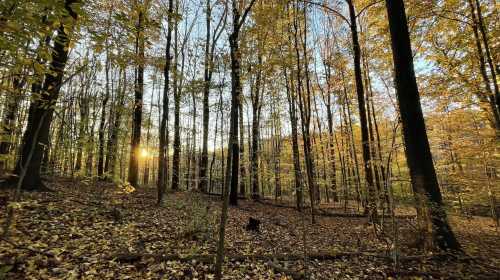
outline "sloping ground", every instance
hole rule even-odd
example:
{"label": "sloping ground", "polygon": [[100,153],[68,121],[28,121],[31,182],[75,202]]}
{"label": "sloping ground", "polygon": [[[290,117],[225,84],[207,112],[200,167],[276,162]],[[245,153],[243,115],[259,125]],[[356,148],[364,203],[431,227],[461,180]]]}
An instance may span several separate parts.
{"label": "sloping ground", "polygon": [[[130,193],[113,185],[77,182],[59,178],[48,184],[55,191],[51,193],[27,193],[16,213],[16,220],[8,239],[0,240],[0,279],[86,279],[212,279],[213,257],[215,253],[220,202],[216,198],[185,192],[170,194],[167,207],[156,208],[155,188],[141,189]],[[306,275],[312,279],[385,279],[389,277],[415,279],[498,279],[500,263],[500,238],[491,221],[482,217],[469,220],[453,217],[452,221],[460,241],[469,255],[459,259],[440,255],[422,256],[411,248],[413,220],[409,219],[396,219],[399,226],[400,262],[397,269],[387,251],[388,243],[383,241],[394,234],[389,228],[387,235],[378,231],[363,218],[349,217],[319,216],[316,224],[311,225],[308,216],[286,207],[279,207],[242,200],[239,207],[230,209],[226,243],[228,259],[224,271],[225,279],[300,279]],[[244,228],[250,217],[261,220],[260,233],[248,231]],[[0,219],[4,224],[6,204],[1,204]],[[305,263],[303,258],[305,250],[310,257]],[[5,197],[9,194],[2,190],[0,197]]]}

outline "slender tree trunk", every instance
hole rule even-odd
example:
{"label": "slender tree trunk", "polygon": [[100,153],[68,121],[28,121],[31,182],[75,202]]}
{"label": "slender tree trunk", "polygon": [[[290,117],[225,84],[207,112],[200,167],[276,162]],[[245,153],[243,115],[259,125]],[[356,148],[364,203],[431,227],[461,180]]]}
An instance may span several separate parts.
{"label": "slender tree trunk", "polygon": [[301,211],[303,207],[303,185],[300,158],[299,150],[297,122],[298,122],[297,115],[297,110],[295,100],[295,96],[293,96],[292,91],[294,87],[292,77],[288,78],[287,71],[285,68],[283,71],[284,72],[286,87],[286,91],[289,108],[289,112],[291,125],[292,135],[292,150],[294,169],[294,178],[296,197],[296,206],[299,211]]}
{"label": "slender tree trunk", "polygon": [[[246,18],[249,12],[256,0],[251,0],[250,4],[244,11],[243,16],[240,15],[238,1],[232,0],[233,24],[233,30],[229,37],[231,64],[231,105],[230,128],[229,137],[226,175],[223,196],[223,202],[219,232],[219,237],[217,249],[217,255],[215,267],[215,279],[220,280],[222,277],[222,266],[224,259],[225,230],[228,213],[228,204],[237,205],[237,188],[238,180],[239,158],[238,127],[238,106],[242,90],[240,75],[241,70],[240,65],[241,54],[239,48],[239,35],[240,29]],[[228,192],[231,187],[231,193]],[[230,199],[227,198],[230,193]]]}
{"label": "slender tree trunk", "polygon": [[109,50],[106,57],[105,74],[105,94],[102,101],[101,111],[101,115],[98,134],[98,160],[97,158],[98,163],[97,174],[98,178],[102,179],[104,172],[104,154],[105,138],[104,140],[105,132],[105,127],[106,113],[107,105],[109,98],[110,94],[109,83],[109,78],[110,64],[111,64],[109,56]]}
{"label": "slender tree trunk", "polygon": [[492,128],[496,130],[497,137],[500,137],[500,112],[497,106],[496,101],[495,94],[491,87],[491,82],[486,69],[486,64],[482,45],[481,40],[479,35],[478,20],[476,14],[475,7],[472,0],[468,0],[470,10],[471,10],[472,23],[472,27],[474,36],[477,55],[479,62],[479,67],[481,75],[485,85],[486,93],[484,97],[480,92],[479,99],[489,104],[492,116],[490,120]]}
{"label": "slender tree trunk", "polygon": [[168,171],[167,167],[168,147],[167,123],[169,116],[169,101],[170,79],[170,70],[172,61],[171,52],[172,28],[172,24],[175,22],[172,20],[173,8],[173,0],[169,0],[168,13],[167,41],[166,44],[165,56],[166,62],[163,71],[164,80],[163,97],[161,120],[159,135],[159,149],[158,172],[157,184],[158,198],[158,204],[162,206],[165,202],[165,197],[167,186]]}
{"label": "slender tree trunk", "polygon": [[128,175],[128,181],[134,188],[139,186],[138,178],[139,172],[139,160],[140,146],[142,122],[143,93],[144,91],[144,51],[145,47],[144,28],[145,7],[141,4],[138,5],[139,10],[138,21],[136,28],[136,54],[138,62],[135,83],[135,90],[133,114],[133,118],[131,140],[130,155]]}
{"label": "slender tree trunk", "polygon": [[231,179],[230,184],[230,189],[229,204],[235,206],[238,204],[238,197],[239,167],[240,152],[238,136],[239,107],[242,89],[240,76],[241,72],[240,64],[241,54],[239,48],[239,26],[240,14],[234,2],[235,7],[233,7],[233,23],[235,25],[229,39],[231,58],[231,75],[232,79],[231,84],[231,105],[230,124],[229,143],[227,173],[231,172],[231,176],[227,177]]}
{"label": "slender tree trunk", "polygon": [[255,87],[251,93],[252,103],[252,141],[251,161],[252,199],[256,200],[260,199],[259,183],[259,157],[260,153],[259,149],[260,145],[259,143],[260,135],[260,114],[262,106],[261,104],[262,90],[261,86],[262,76],[262,72],[260,67],[262,60],[262,56],[259,55],[258,62],[259,60],[259,67],[258,71],[256,75]]}
{"label": "slender tree trunk", "polygon": [[[173,80],[174,108],[174,138],[173,147],[172,170],[172,190],[178,190],[181,176],[180,171],[180,152],[181,147],[180,132],[180,101],[181,96],[180,94],[180,90],[178,86],[177,68],[178,60],[178,28],[176,24],[174,27],[174,52],[175,58],[173,66],[173,73],[174,71]],[[176,8],[177,10],[177,3]]]}
{"label": "slender tree trunk", "polygon": [[153,100],[155,89],[155,80],[153,80],[150,102],[149,114],[147,123],[146,142],[146,152],[144,160],[143,184],[147,186],[149,183],[150,174],[149,157],[150,157],[149,152],[149,147],[151,135],[152,117],[153,104]]}
{"label": "slender tree trunk", "polygon": [[[308,77],[306,77],[306,87],[307,93],[303,93],[303,78],[300,69],[304,66],[301,64],[300,55],[299,44],[302,43],[304,52],[304,57],[306,56],[307,48],[305,44],[308,35],[304,34],[305,39],[303,43],[301,37],[299,40],[299,26],[298,19],[294,18],[294,45],[297,64],[297,93],[299,108],[301,119],[301,125],[303,145],[305,164],[308,183],[312,222],[315,223],[315,214],[314,205],[317,197],[315,193],[316,187],[316,178],[311,149],[310,126],[311,109],[310,105],[311,97]],[[305,62],[304,63],[305,68],[308,69],[307,59],[304,58]],[[304,9],[304,24],[307,20]],[[295,7],[297,14],[299,10],[297,3]],[[307,25],[304,25],[304,29],[306,29]]]}
{"label": "slender tree trunk", "polygon": [[373,174],[371,164],[370,146],[369,135],[365,102],[365,98],[361,66],[361,52],[359,43],[355,9],[352,0],[347,0],[349,8],[351,33],[353,46],[355,78],[356,82],[356,88],[358,103],[361,129],[362,147],[367,194],[368,204],[365,211],[372,221],[377,221],[376,191],[374,185]]}
{"label": "slender tree trunk", "polygon": [[[484,46],[487,62],[490,69],[490,74],[492,79],[494,91],[495,95],[494,94],[494,99],[496,107],[497,113],[500,117],[500,92],[497,77],[497,69],[495,68],[495,64],[492,57],[486,28],[484,23],[481,6],[479,0],[475,0],[477,12],[477,21],[479,29]],[[500,134],[496,136],[498,136],[500,140]]]}
{"label": "slender tree trunk", "polygon": [[205,48],[204,71],[203,103],[203,122],[202,151],[199,170],[200,170],[199,176],[199,180],[198,191],[206,192],[207,183],[207,179],[208,153],[208,138],[209,122],[210,114],[209,105],[210,83],[210,67],[211,69],[210,60],[210,49],[211,27],[211,6],[210,4],[211,0],[206,0],[206,37]]}
{"label": "slender tree trunk", "polygon": [[1,132],[0,137],[1,138],[0,145],[0,176],[7,169],[7,165],[8,161],[7,158],[11,150],[13,142],[13,135],[15,130],[16,122],[21,101],[23,96],[22,93],[25,83],[26,79],[16,76],[12,80],[12,93],[8,93],[6,97],[5,107],[6,107],[3,113],[2,123],[0,128]]}
{"label": "slender tree trunk", "polygon": [[116,163],[117,156],[118,152],[118,138],[120,133],[120,129],[123,109],[125,105],[125,94],[127,90],[126,75],[126,69],[120,66],[119,75],[119,83],[117,91],[116,103],[116,109],[114,113],[113,127],[111,129],[111,133],[107,145],[107,152],[108,156],[106,157],[105,166],[105,172],[110,174],[111,179],[115,177]]}
{"label": "slender tree trunk", "polygon": [[244,143],[244,136],[243,115],[243,96],[241,96],[239,104],[239,118],[240,148],[240,162],[241,160],[240,167],[240,175],[239,190],[239,194],[241,197],[245,197],[246,193],[246,186],[245,182],[246,178],[246,165],[244,161],[244,150],[245,152]]}
{"label": "slender tree trunk", "polygon": [[328,91],[326,94],[326,107],[327,111],[328,131],[329,135],[328,140],[329,153],[330,157],[329,158],[331,167],[331,171],[330,182],[334,203],[339,201],[337,190],[336,167],[335,147],[334,140],[335,136],[333,120],[333,112],[332,95],[330,85],[331,70],[329,65],[325,65],[325,71],[327,76],[326,78],[328,82]]}

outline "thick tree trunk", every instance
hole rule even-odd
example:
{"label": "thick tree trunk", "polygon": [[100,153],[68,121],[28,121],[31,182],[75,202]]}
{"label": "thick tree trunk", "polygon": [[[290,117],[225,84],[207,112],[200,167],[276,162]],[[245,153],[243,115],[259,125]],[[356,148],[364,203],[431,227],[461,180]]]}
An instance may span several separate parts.
{"label": "thick tree trunk", "polygon": [[[52,121],[55,104],[58,98],[64,73],[65,66],[68,59],[70,36],[66,31],[72,31],[74,23],[77,19],[77,13],[70,7],[78,1],[76,0],[65,0],[64,5],[65,9],[68,13],[61,22],[66,22],[60,24],[54,43],[52,54],[52,59],[49,72],[45,74],[45,80],[39,97],[31,102],[30,106],[27,126],[23,137],[21,155],[16,165],[15,174],[20,175],[22,170],[26,168],[26,175],[23,181],[22,188],[26,190],[45,190],[40,175],[40,169],[44,152],[44,147],[48,145],[50,126]],[[31,160],[27,161],[32,145],[34,147]],[[40,127],[40,132],[37,136],[35,132],[37,127]],[[39,87],[39,85],[34,85],[34,87]]]}
{"label": "thick tree trunk", "polygon": [[418,203],[420,224],[424,234],[431,239],[433,244],[442,249],[460,250],[460,246],[454,235],[448,222],[433,162],[427,135],[414,69],[412,51],[404,4],[403,0],[386,0],[386,6],[388,15],[392,46],[395,74],[395,83],[403,129],[406,156],[411,178],[412,186]]}

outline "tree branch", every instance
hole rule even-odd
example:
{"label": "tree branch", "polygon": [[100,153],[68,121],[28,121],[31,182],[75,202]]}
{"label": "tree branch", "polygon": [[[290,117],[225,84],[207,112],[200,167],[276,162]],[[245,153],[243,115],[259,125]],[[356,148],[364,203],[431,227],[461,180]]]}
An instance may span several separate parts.
{"label": "tree branch", "polygon": [[251,0],[251,1],[247,8],[245,9],[243,14],[237,26],[238,30],[239,30],[244,23],[251,9],[256,2],[256,0]]}
{"label": "tree branch", "polygon": [[349,20],[338,11],[324,4],[316,2],[309,0],[304,0],[305,3],[312,5],[321,7],[337,16],[343,20],[350,26],[351,24]]}

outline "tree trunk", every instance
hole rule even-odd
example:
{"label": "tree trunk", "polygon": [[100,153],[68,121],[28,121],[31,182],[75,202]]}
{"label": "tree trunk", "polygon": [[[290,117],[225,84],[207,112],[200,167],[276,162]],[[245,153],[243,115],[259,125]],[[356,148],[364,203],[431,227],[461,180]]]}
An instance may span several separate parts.
{"label": "tree trunk", "polygon": [[[242,90],[240,78],[240,64],[241,54],[239,48],[239,31],[249,12],[256,0],[251,0],[249,6],[245,9],[242,18],[240,15],[239,6],[236,0],[232,0],[233,24],[233,30],[229,37],[231,64],[231,97],[232,95],[231,104],[230,129],[229,136],[227,163],[227,169],[223,194],[223,202],[219,232],[219,238],[217,248],[217,255],[215,267],[215,279],[220,280],[222,277],[222,266],[224,259],[224,250],[225,230],[228,213],[228,204],[237,205],[237,192],[239,160],[238,125],[238,106]],[[227,198],[230,193],[229,201]],[[229,192],[229,187],[231,188]]]}
{"label": "tree trunk", "polygon": [[101,115],[98,134],[98,160],[97,158],[98,163],[97,176],[102,179],[104,172],[104,146],[105,138],[104,140],[105,130],[106,110],[110,94],[109,83],[109,76],[110,66],[109,51],[107,54],[105,66],[105,96],[103,97],[101,109]]}
{"label": "tree trunk", "polygon": [[376,221],[377,219],[376,192],[374,184],[370,151],[370,144],[366,110],[365,99],[361,66],[361,54],[358,36],[358,33],[356,21],[356,13],[352,0],[347,0],[349,8],[351,33],[352,39],[354,58],[354,66],[356,86],[361,128],[362,148],[363,159],[366,183],[368,204],[365,211],[372,221]]}
{"label": "tree trunk", "polygon": [[11,150],[16,123],[16,119],[19,111],[19,106],[23,96],[22,93],[26,80],[16,75],[12,80],[12,93],[8,93],[6,97],[5,108],[3,115],[1,127],[0,126],[1,131],[0,138],[1,138],[0,145],[0,176],[7,170],[8,156]]}
{"label": "tree trunk", "polygon": [[479,35],[479,29],[478,27],[479,23],[476,14],[475,7],[472,0],[468,0],[470,11],[471,9],[472,26],[479,63],[480,72],[485,85],[486,92],[485,96],[479,96],[479,99],[483,101],[488,103],[490,107],[492,116],[490,120],[492,128],[496,130],[497,137],[500,137],[500,112],[497,106],[496,101],[495,94],[491,87],[491,82],[486,69],[486,64],[483,49]]}
{"label": "tree trunk", "polygon": [[[180,138],[180,90],[178,86],[177,70],[178,56],[178,29],[177,24],[174,27],[174,52],[175,58],[173,66],[173,72],[176,73],[173,77],[173,84],[174,106],[174,138],[173,147],[172,170],[172,190],[178,190],[181,176],[180,171],[180,152],[181,147]],[[176,9],[179,7],[176,5]]]}
{"label": "tree trunk", "polygon": [[404,4],[403,0],[386,0],[386,6],[388,15],[395,72],[395,84],[403,130],[406,156],[411,178],[413,190],[419,205],[418,217],[420,221],[421,228],[427,240],[431,239],[432,244],[442,249],[460,250],[460,246],[454,235],[448,222],[433,162],[427,135],[414,69],[412,51]]}
{"label": "tree trunk", "polygon": [[292,150],[294,169],[294,180],[296,196],[296,206],[299,211],[301,211],[303,207],[303,186],[301,166],[300,159],[298,138],[297,119],[297,110],[295,102],[295,96],[292,95],[292,90],[294,87],[292,77],[290,77],[290,82],[289,80],[286,69],[283,69],[284,73],[286,86],[286,91],[289,108],[289,112],[291,125],[292,135]]}
{"label": "tree trunk", "polygon": [[[44,152],[44,147],[48,145],[50,126],[52,121],[55,104],[58,98],[61,86],[69,51],[70,34],[65,33],[68,31],[72,32],[73,26],[77,19],[77,15],[71,6],[78,0],[65,0],[64,7],[68,13],[61,22],[67,22],[60,24],[54,43],[52,54],[52,60],[50,66],[50,71],[45,74],[45,80],[41,89],[42,94],[30,104],[28,123],[23,137],[21,155],[16,165],[15,174],[20,175],[23,169],[27,168],[25,178],[21,187],[26,190],[45,190],[40,174],[40,169]],[[33,143],[41,143],[34,145],[33,153],[29,162],[27,160],[29,156]],[[36,136],[35,129],[40,126],[40,133]],[[40,87],[38,83],[35,87]]]}
{"label": "tree trunk", "polygon": [[105,163],[105,172],[110,174],[111,179],[115,177],[116,162],[118,151],[118,139],[120,132],[121,120],[122,116],[122,112],[125,105],[125,94],[127,90],[126,77],[126,70],[121,66],[118,74],[119,80],[122,79],[118,86],[117,92],[116,103],[116,108],[114,114],[113,126],[108,140],[107,147],[107,155]]}
{"label": "tree trunk", "polygon": [[133,118],[131,140],[130,157],[128,175],[128,181],[132,186],[137,188],[139,184],[138,180],[139,164],[140,142],[141,138],[142,115],[144,84],[144,51],[145,47],[144,28],[144,10],[145,8],[142,4],[138,6],[139,10],[138,22],[136,28],[136,57],[138,61],[135,83],[135,90],[133,114]]}
{"label": "tree trunk", "polygon": [[246,193],[246,186],[245,182],[246,178],[246,166],[244,160],[244,136],[243,115],[243,96],[241,96],[239,104],[239,120],[240,152],[239,150],[240,156],[240,162],[241,160],[240,167],[239,194],[241,197],[245,197]]}
{"label": "tree trunk", "polygon": [[[315,223],[315,212],[314,207],[318,197],[316,192],[317,188],[314,161],[311,148],[311,138],[310,134],[311,116],[311,96],[308,72],[307,49],[306,43],[307,39],[307,32],[306,34],[307,27],[305,23],[307,20],[304,6],[304,38],[302,38],[302,34],[298,34],[300,29],[298,19],[294,19],[294,45],[297,64],[297,88],[299,108],[301,119],[301,125],[303,145],[305,164],[308,183],[312,222]],[[306,86],[305,85],[306,93],[303,92],[303,85],[301,72],[300,69],[305,66]],[[301,64],[300,55],[299,44],[302,44],[304,59],[303,65]],[[295,7],[298,13],[298,6]]]}
{"label": "tree trunk", "polygon": [[206,0],[206,35],[205,48],[204,71],[203,99],[203,121],[202,144],[202,152],[200,161],[199,172],[199,180],[198,190],[206,193],[207,181],[208,153],[208,134],[210,113],[209,106],[210,82],[210,72],[211,64],[210,53],[211,24],[211,11],[210,0]]}
{"label": "tree trunk", "polygon": [[251,155],[251,163],[252,199],[256,200],[260,200],[259,181],[259,157],[260,153],[259,149],[260,145],[259,143],[260,135],[260,118],[262,105],[261,104],[262,91],[263,91],[261,87],[262,75],[261,65],[262,61],[262,57],[260,54],[258,58],[259,63],[259,67],[256,76],[255,86],[252,92],[251,90],[252,108],[252,137],[251,144],[252,142]]}
{"label": "tree trunk", "polygon": [[[490,74],[492,78],[493,85],[495,96],[494,94],[494,99],[496,107],[497,113],[500,117],[500,92],[498,83],[497,78],[497,70],[493,61],[489,44],[489,41],[486,28],[483,19],[481,6],[479,0],[475,0],[477,12],[477,21],[479,29],[484,46],[487,62],[490,69]],[[500,138],[500,134],[496,134]]]}
{"label": "tree trunk", "polygon": [[169,100],[170,78],[170,70],[172,59],[170,49],[171,49],[172,29],[173,19],[172,21],[173,7],[173,0],[169,0],[168,15],[167,40],[166,45],[165,56],[166,62],[163,71],[164,80],[163,97],[162,110],[159,135],[159,148],[158,171],[157,187],[158,195],[158,204],[162,206],[165,202],[165,197],[167,186],[168,171],[167,167],[168,147],[167,123],[169,116]]}
{"label": "tree trunk", "polygon": [[334,202],[338,202],[339,200],[337,189],[336,169],[335,148],[334,141],[335,135],[333,121],[333,115],[332,106],[333,108],[332,99],[332,95],[330,87],[330,82],[329,82],[331,75],[330,65],[325,65],[327,84],[328,82],[328,91],[326,94],[326,100],[328,128],[329,138],[328,136],[329,149],[329,153],[330,157],[329,157],[331,168],[331,177],[330,181],[332,192]]}

